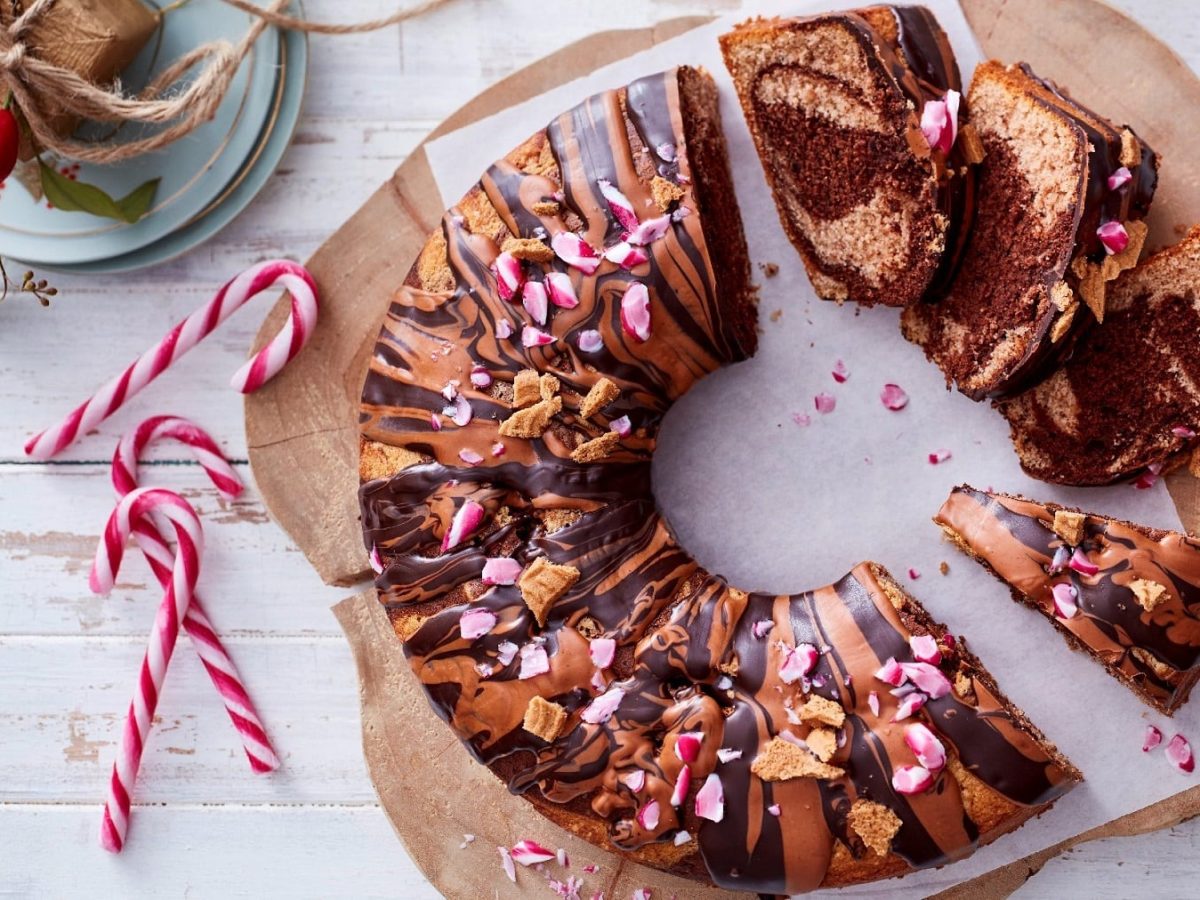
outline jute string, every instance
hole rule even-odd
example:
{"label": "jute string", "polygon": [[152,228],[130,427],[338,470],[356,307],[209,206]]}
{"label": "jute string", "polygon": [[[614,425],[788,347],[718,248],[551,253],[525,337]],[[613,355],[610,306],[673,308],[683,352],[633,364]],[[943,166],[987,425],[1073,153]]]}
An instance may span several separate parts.
{"label": "jute string", "polygon": [[[245,0],[221,0],[255,17],[251,27],[235,45],[223,39],[198,46],[173,62],[136,96],[127,96],[118,84],[108,88],[91,83],[77,73],[42,60],[27,50],[24,40],[33,25],[57,0],[34,0],[5,28],[0,26],[0,81],[8,88],[37,145],[62,157],[98,164],[114,163],[151,152],[175,142],[214,117],[239,67],[266,26],[332,35],[367,32],[394,25],[449,2],[445,0],[425,0],[380,19],[350,24],[329,24],[312,22],[283,13],[291,0],[271,0],[264,8]],[[165,125],[150,136],[126,142],[83,142],[56,134],[50,124],[50,112],[101,122]],[[183,76],[199,65],[204,67],[185,85],[179,86]],[[45,100],[52,99],[52,110],[46,109]]]}

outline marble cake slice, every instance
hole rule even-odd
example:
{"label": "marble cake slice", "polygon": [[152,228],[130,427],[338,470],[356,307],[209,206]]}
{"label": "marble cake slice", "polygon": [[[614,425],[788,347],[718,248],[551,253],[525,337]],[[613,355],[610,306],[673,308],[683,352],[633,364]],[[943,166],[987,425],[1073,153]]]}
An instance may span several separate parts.
{"label": "marble cake slice", "polygon": [[1070,359],[1039,384],[997,405],[1011,425],[1013,443],[1024,469],[1034,477],[1047,482],[1080,485],[1104,484],[1145,471],[1155,474],[1182,460],[1196,444],[1195,435],[1200,429],[1200,287],[1200,228],[1194,228],[1183,241],[1150,257],[1145,263],[1121,275],[1109,288],[1106,321],[1079,343]]}
{"label": "marble cake slice", "polygon": [[1169,716],[1185,702],[1200,673],[1200,545],[1188,536],[1007,494],[985,492],[963,485],[955,488],[935,518],[951,541],[1009,585],[1015,598],[1048,617],[1074,648],[1090,654],[1142,700]]}
{"label": "marble cake slice", "polygon": [[976,399],[1009,395],[1043,378],[1091,325],[1107,320],[1106,285],[1138,261],[1146,233],[1144,222],[1157,184],[1157,155],[1127,127],[1117,126],[1075,102],[1063,90],[1035,75],[1027,65],[1005,66],[992,60],[977,67],[965,105],[986,154],[978,170],[976,210],[963,261],[946,297],[936,303],[914,305],[904,311],[902,329],[964,394]]}
{"label": "marble cake slice", "polygon": [[[804,263],[817,294],[825,299],[900,306],[941,293],[952,276],[969,220],[972,175],[964,157],[970,127],[959,124],[960,73],[946,36],[927,8],[880,6],[807,18],[750,20],[721,37],[721,46],[784,227]],[[930,102],[953,119],[945,146],[932,147],[922,131],[922,113]]]}

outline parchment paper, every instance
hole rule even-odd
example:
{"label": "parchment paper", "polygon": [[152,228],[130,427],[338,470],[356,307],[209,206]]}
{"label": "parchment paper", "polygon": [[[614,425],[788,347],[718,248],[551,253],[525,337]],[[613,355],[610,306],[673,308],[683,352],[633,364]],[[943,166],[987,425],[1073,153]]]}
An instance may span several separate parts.
{"label": "parchment paper", "polygon": [[[927,892],[949,887],[1186,789],[1194,783],[1157,755],[1141,754],[1141,733],[1149,720],[1165,730],[1200,737],[1200,705],[1183,709],[1172,722],[1152,712],[1088,658],[1071,652],[1043,618],[1011,601],[1006,588],[941,540],[930,519],[955,483],[964,482],[1075,505],[1161,527],[1180,528],[1179,518],[1163,485],[1140,491],[1129,485],[1069,490],[1033,482],[1020,472],[1004,420],[987,406],[946,391],[940,373],[898,334],[897,310],[839,307],[815,299],[797,255],[784,236],[715,40],[745,14],[708,25],[428,144],[427,158],[447,204],[460,197],[503,147],[514,146],[562,110],[594,92],[682,62],[706,67],[717,80],[738,195],[753,261],[780,266],[773,279],[760,276],[762,339],[755,359],[709,376],[668,414],[655,462],[655,494],[683,543],[701,562],[746,589],[795,592],[832,581],[862,558],[875,559],[889,567],[935,616],[966,636],[1004,689],[1083,771],[1088,779],[1046,815],[958,864],[905,877],[902,888]],[[953,0],[928,0],[954,44],[965,84],[981,54],[961,12]],[[855,3],[763,3],[762,13],[804,14]],[[912,397],[906,410],[891,413],[878,398],[887,382],[899,383]],[[852,896],[891,896],[897,881],[839,891]],[[813,397],[821,391],[837,398],[833,413],[817,413]],[[840,385],[830,375],[837,359],[844,360],[850,378]],[[948,461],[932,466],[926,457],[941,448],[952,452]],[[810,417],[808,426],[796,424],[793,413]],[[951,564],[948,576],[937,571],[942,559]]]}

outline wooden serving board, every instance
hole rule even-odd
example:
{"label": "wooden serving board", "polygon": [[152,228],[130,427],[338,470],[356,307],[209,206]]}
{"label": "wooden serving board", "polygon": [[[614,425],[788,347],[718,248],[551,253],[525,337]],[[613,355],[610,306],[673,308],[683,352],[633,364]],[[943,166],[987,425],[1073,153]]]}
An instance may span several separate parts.
{"label": "wooden serving board", "polygon": [[[357,502],[357,406],[370,352],[389,299],[442,214],[443,205],[422,145],[306,263],[320,287],[323,315],[309,347],[277,379],[246,400],[246,431],[252,470],[267,506],[326,582],[350,585],[370,575],[359,532]],[[655,896],[742,897],[671,878],[588,845],[547,821],[469,758],[430,708],[404,661],[374,590],[344,600],[334,610],[353,648],[360,675],[364,754],[383,807],[414,860],[447,897],[543,895],[544,878],[526,870],[515,887],[501,877],[494,848],[528,836],[569,851],[575,874],[588,861],[601,868],[586,878],[588,892],[603,889],[609,897],[629,896],[635,887],[655,887]],[[1135,126],[1165,159],[1150,223],[1150,247],[1172,243],[1200,218],[1200,168],[1185,164],[1194,157],[1193,135],[1200,133],[1200,80],[1171,50],[1122,13],[1096,0],[961,0],[986,55],[1007,61],[1026,60],[1042,75],[1069,85],[1077,98]],[[710,20],[703,17],[673,19],[651,29],[596,34],[500,81],[448,118],[429,137],[438,137]],[[1101,837],[1136,834],[1169,826],[1200,813],[1200,785],[945,892],[944,897],[979,898],[1005,896],[1066,848]],[[1170,492],[1189,531],[1200,531],[1200,480],[1178,472],[1167,479]],[[288,313],[284,297],[265,321],[255,347],[264,345]],[[476,843],[460,850],[465,832],[476,835]]]}

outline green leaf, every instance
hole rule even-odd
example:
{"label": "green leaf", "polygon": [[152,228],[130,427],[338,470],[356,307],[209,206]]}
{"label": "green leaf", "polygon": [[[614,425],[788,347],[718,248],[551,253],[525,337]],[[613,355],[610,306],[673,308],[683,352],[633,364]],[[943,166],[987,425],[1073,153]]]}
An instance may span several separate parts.
{"label": "green leaf", "polygon": [[39,159],[42,187],[46,200],[56,208],[67,211],[80,211],[132,224],[137,222],[147,211],[153,201],[160,179],[156,178],[144,183],[122,198],[115,200],[103,190],[93,185],[69,179]]}

